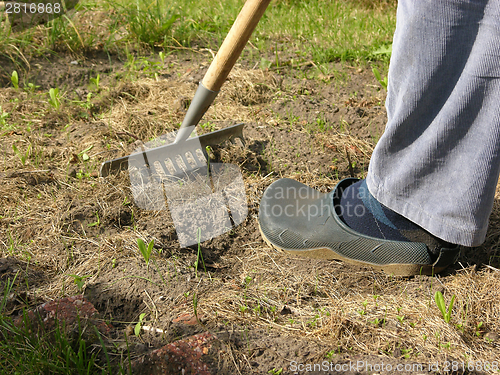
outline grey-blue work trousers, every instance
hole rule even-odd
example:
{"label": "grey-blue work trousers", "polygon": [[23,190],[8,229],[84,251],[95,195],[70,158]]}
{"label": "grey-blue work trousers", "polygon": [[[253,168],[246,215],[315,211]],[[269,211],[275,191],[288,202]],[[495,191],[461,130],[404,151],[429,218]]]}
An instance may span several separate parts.
{"label": "grey-blue work trousers", "polygon": [[371,158],[367,178],[368,189],[377,200],[445,241],[466,246],[476,246],[484,242],[500,170],[500,0],[398,0],[397,23],[388,77],[388,93],[386,103],[388,122]]}

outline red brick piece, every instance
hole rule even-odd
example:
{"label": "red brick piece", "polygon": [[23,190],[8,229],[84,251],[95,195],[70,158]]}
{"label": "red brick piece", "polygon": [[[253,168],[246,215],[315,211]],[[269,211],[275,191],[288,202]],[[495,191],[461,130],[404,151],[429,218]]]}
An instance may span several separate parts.
{"label": "red brick piece", "polygon": [[213,334],[207,332],[195,335],[182,340],[178,340],[152,352],[145,356],[134,361],[132,367],[135,374],[161,375],[179,374],[188,375],[210,375],[211,373],[207,364],[202,361],[202,357],[208,354],[213,341],[217,339]]}
{"label": "red brick piece", "polygon": [[[92,326],[95,326],[101,334],[108,334],[110,331],[110,326],[101,320],[99,320],[99,314],[95,307],[81,295],[45,302],[33,310],[28,311],[27,316],[30,323],[30,329],[38,334],[40,331],[53,332],[56,327],[56,321],[59,328],[67,334],[69,340],[79,339],[79,332],[84,332],[83,338],[87,341],[94,342],[99,341]],[[20,317],[15,320],[15,324],[20,327],[24,326],[23,318]]]}

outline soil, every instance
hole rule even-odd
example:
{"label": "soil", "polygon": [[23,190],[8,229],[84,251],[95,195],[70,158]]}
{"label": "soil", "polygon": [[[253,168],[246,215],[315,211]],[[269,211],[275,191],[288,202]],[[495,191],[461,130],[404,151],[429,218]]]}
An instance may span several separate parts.
{"label": "soil", "polygon": [[[4,61],[0,79],[0,103],[11,124],[25,124],[3,132],[0,180],[0,238],[3,257],[0,261],[0,280],[2,287],[20,271],[6,311],[17,317],[24,307],[80,293],[71,275],[87,276],[82,292],[114,330],[106,339],[115,343],[117,361],[124,350],[124,333],[133,329],[141,313],[146,313],[143,323],[157,331],[142,331],[140,336],[129,335],[133,359],[173,341],[209,330],[220,340],[206,359],[213,373],[242,374],[291,373],[353,373],[397,372],[353,367],[352,364],[406,366],[400,373],[444,372],[411,368],[411,364],[462,360],[465,352],[479,360],[499,354],[498,343],[486,343],[475,332],[472,321],[461,335],[442,325],[438,310],[430,302],[435,291],[442,291],[446,298],[456,293],[459,308],[479,294],[493,302],[483,314],[492,314],[483,327],[481,333],[498,330],[498,291],[483,289],[498,282],[498,261],[497,200],[487,242],[481,248],[465,250],[456,266],[435,277],[396,278],[365,268],[337,262],[290,257],[266,246],[256,224],[260,198],[266,187],[278,178],[290,177],[327,192],[343,177],[365,177],[371,153],[386,124],[385,95],[368,66],[334,63],[329,70],[336,73],[326,77],[313,66],[261,71],[251,61],[239,63],[198,128],[200,134],[244,121],[245,144],[227,144],[212,147],[213,161],[238,165],[243,176],[249,215],[234,229],[198,245],[181,248],[169,210],[146,210],[135,203],[127,173],[98,178],[99,163],[129,154],[144,142],[174,130],[181,121],[191,97],[208,66],[209,55],[173,54],[154,72],[141,65],[133,69],[118,57],[97,54],[76,58],[66,55],[49,59],[35,59],[21,76],[23,80],[39,86],[31,93],[10,87],[8,62]],[[140,255],[136,238],[155,242],[149,263]],[[62,94],[60,110],[50,107],[46,92],[56,86]],[[13,143],[21,153],[29,149],[26,163],[12,148]],[[99,74],[101,83],[97,87],[89,82]],[[454,343],[447,352],[440,343]]]}

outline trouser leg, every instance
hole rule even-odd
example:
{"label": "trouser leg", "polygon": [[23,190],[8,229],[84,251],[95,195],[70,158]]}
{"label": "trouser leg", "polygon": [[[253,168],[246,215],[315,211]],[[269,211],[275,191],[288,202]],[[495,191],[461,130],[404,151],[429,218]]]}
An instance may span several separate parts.
{"label": "trouser leg", "polygon": [[500,1],[412,0],[400,0],[398,4],[397,23],[389,72],[388,94],[386,104],[388,119],[385,131],[378,143],[372,156],[367,177],[368,188],[377,200],[443,240],[467,246],[476,246],[484,242],[500,168]]}

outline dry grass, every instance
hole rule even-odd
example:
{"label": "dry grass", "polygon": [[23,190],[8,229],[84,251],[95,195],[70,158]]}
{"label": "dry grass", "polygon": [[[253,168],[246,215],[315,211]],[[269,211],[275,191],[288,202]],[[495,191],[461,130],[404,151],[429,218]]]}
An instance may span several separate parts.
{"label": "dry grass", "polygon": [[[377,286],[375,293],[359,292],[359,288],[350,288],[344,285],[342,278],[338,279],[322,264],[315,265],[313,273],[297,272],[284,266],[283,256],[265,248],[252,248],[252,255],[241,260],[242,270],[239,281],[231,288],[224,288],[205,297],[198,309],[205,314],[209,313],[212,319],[226,320],[234,324],[249,321],[253,324],[278,329],[285,335],[300,334],[323,342],[329,352],[338,348],[355,348],[355,352],[394,355],[396,349],[412,358],[442,361],[447,358],[475,361],[490,362],[498,357],[498,343],[488,341],[483,335],[487,332],[498,332],[500,307],[497,303],[499,296],[496,286],[500,280],[500,273],[487,270],[476,273],[468,269],[446,283],[445,292],[448,302],[452,294],[457,296],[452,321],[446,324],[434,302],[433,293],[442,288],[438,281],[434,280],[438,285],[431,289],[427,279],[419,285],[419,281],[391,280],[366,272],[350,275],[349,278],[367,278]],[[290,315],[281,315],[283,306],[292,306]],[[408,286],[415,289],[407,293]],[[247,276],[252,280],[246,283]]]}
{"label": "dry grass", "polygon": [[[174,131],[182,121],[186,108],[182,105],[183,101],[189,101],[194,95],[198,85],[183,79],[178,84],[173,85],[168,81],[156,81],[152,79],[143,79],[122,84],[107,97],[102,100],[111,107],[111,111],[104,117],[104,121],[116,132],[126,131],[141,139],[152,139],[168,132]],[[268,103],[278,91],[274,85],[272,76],[259,70],[251,71],[246,71],[235,68],[231,73],[223,90],[216,99],[203,118],[202,123],[206,122],[223,123],[227,121],[236,121],[247,122],[254,121],[255,117],[250,106],[252,104]]]}
{"label": "dry grass", "polygon": [[[101,221],[114,220],[116,205],[133,198],[128,177],[124,174],[98,181],[83,179],[77,183],[68,180],[67,173],[72,167],[72,160],[82,150],[93,145],[91,155],[110,155],[104,146],[103,135],[110,130],[114,133],[126,132],[144,140],[155,138],[162,134],[173,131],[185,114],[175,106],[181,97],[191,97],[196,89],[196,85],[186,82],[173,86],[168,82],[145,79],[121,85],[110,92],[113,102],[107,115],[95,123],[95,131],[89,132],[75,124],[68,129],[69,136],[62,133],[57,137],[65,146],[54,151],[50,163],[46,160],[40,172],[36,172],[32,159],[24,167],[10,145],[17,142],[20,150],[24,151],[30,143],[36,150],[46,141],[36,130],[25,136],[13,135],[3,140],[3,168],[9,172],[3,174],[4,183],[0,186],[3,222],[13,221],[7,226],[1,226],[3,256],[20,251],[23,257],[45,265],[51,282],[36,292],[44,299],[55,298],[67,289],[74,290],[69,274],[98,276],[104,260],[138,257],[136,238],[148,236],[132,228],[119,233],[96,238],[94,228],[89,226],[98,219],[84,212],[84,220],[80,216],[86,208],[96,213]],[[224,94],[219,97],[216,105],[208,110],[205,120],[219,122],[232,119],[237,114],[242,121],[251,119],[250,109],[242,104],[236,106],[231,93],[239,91],[240,83],[229,82]],[[11,121],[15,121],[40,107],[39,101],[28,100],[24,91],[20,97],[24,103],[15,115],[15,104],[3,105],[5,111],[12,112]],[[134,219],[138,222],[161,217],[169,216],[167,211],[147,212],[138,210]],[[118,137],[114,137],[112,150],[121,149],[124,155],[133,151],[134,144],[127,145]],[[1,103],[7,103],[19,94],[16,90],[6,89],[0,93]],[[11,171],[11,164],[22,170],[18,178]],[[25,200],[20,188],[31,190]],[[94,160],[90,169],[95,170],[98,163]],[[103,102],[111,103],[105,94]],[[237,78],[245,74],[236,71]],[[173,227],[171,218],[167,217],[167,221]],[[44,108],[50,112],[49,106],[45,103]],[[38,184],[44,178],[48,183]],[[256,76],[252,71],[247,76]]]}

